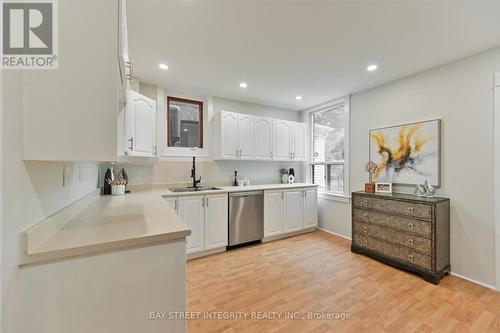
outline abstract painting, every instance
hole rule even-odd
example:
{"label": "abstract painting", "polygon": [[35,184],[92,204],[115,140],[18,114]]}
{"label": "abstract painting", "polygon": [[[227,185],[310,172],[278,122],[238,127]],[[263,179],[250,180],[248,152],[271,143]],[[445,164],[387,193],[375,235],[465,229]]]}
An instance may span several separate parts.
{"label": "abstract painting", "polygon": [[441,121],[438,119],[427,121],[401,125],[370,130],[370,161],[374,162],[377,166],[377,170],[372,176],[371,181],[376,182],[413,185],[422,184],[427,180],[432,186],[440,186],[440,141]]}

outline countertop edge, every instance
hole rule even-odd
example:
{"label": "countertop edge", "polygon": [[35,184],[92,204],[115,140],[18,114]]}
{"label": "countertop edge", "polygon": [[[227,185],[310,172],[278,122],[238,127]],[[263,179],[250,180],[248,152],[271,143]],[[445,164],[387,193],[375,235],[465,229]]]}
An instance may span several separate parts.
{"label": "countertop edge", "polygon": [[184,239],[192,233],[190,229],[162,234],[133,238],[86,245],[49,251],[35,251],[30,254],[25,254],[20,261],[19,266],[23,266],[57,260],[66,259],[95,254],[105,253],[110,251],[119,250],[131,249],[142,246],[151,246],[170,241],[184,241]]}

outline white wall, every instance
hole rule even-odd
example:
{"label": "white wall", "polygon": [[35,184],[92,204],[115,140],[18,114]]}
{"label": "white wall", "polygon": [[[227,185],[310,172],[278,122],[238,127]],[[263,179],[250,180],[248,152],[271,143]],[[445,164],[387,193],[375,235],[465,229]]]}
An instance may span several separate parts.
{"label": "white wall", "polygon": [[[368,160],[368,129],[390,125],[436,118],[442,118],[442,185],[437,194],[451,198],[451,268],[455,273],[491,286],[495,284],[493,197],[493,74],[500,69],[500,47],[495,49],[363,92],[351,96],[350,110],[351,114],[350,169],[351,191],[361,190],[368,177],[363,168],[364,163]],[[350,237],[351,233],[350,205],[320,199],[320,226],[331,231]],[[396,188],[397,191],[412,192],[412,187]]]}
{"label": "white wall", "polygon": [[[302,176],[302,162],[297,162],[263,161],[215,161],[210,158],[197,158],[197,177],[201,175],[203,183],[220,184],[230,184],[234,177],[234,171],[237,170],[240,178],[245,177],[249,178],[252,184],[259,184],[280,182],[279,169],[284,168],[294,168],[299,181],[303,181]],[[131,185],[146,184],[162,184],[183,183],[190,182],[191,158],[167,158],[157,164],[148,166],[130,165],[119,165],[113,166],[117,169],[124,167],[129,177]],[[222,110],[249,114],[293,121],[301,121],[302,116],[300,112],[222,98],[213,97],[213,112],[208,116],[209,122],[208,145],[211,146],[213,141],[213,127],[211,122],[215,115]],[[150,97],[155,97],[155,87],[141,82],[140,92]]]}
{"label": "white wall", "polygon": [[21,127],[22,75],[21,71],[3,71],[3,78],[2,96],[3,120],[1,129],[2,137],[2,189],[2,216],[3,228],[1,236],[2,272],[2,332],[21,332],[15,324],[28,320],[29,314],[25,313],[23,304],[19,299],[19,290],[26,287],[20,283],[22,278],[23,270],[18,268],[18,235],[20,230],[41,220],[45,217],[96,189],[97,185],[98,169],[97,164],[87,163],[78,165],[70,164],[70,170],[76,170],[79,165],[82,169],[83,175],[81,180],[77,172],[73,172],[72,184],[62,187],[62,176],[63,164],[58,162],[23,162],[21,158],[21,144],[22,140]]}

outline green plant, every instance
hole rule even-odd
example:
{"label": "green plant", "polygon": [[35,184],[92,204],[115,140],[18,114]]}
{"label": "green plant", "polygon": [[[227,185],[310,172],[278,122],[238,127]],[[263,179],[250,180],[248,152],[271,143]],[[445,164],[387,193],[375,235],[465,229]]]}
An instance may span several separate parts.
{"label": "green plant", "polygon": [[287,175],[288,174],[288,170],[286,168],[282,168],[281,170],[280,168],[280,174],[283,175],[283,174]]}

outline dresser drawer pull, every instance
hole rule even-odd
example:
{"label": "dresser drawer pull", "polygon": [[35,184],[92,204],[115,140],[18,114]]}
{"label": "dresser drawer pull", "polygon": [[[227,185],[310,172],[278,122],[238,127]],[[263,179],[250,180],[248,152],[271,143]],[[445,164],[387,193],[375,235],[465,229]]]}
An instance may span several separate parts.
{"label": "dresser drawer pull", "polygon": [[368,214],[367,213],[363,213],[363,217],[364,219],[368,219]]}
{"label": "dresser drawer pull", "polygon": [[368,241],[364,240],[363,243],[364,246],[367,246],[368,245]]}
{"label": "dresser drawer pull", "polygon": [[414,228],[414,223],[410,222],[409,224],[408,222],[408,229],[413,230]]}
{"label": "dresser drawer pull", "polygon": [[368,228],[365,226],[363,229],[363,230],[366,234],[368,232]]}
{"label": "dresser drawer pull", "polygon": [[408,242],[409,245],[412,246],[414,245],[414,243],[413,239],[409,239]]}
{"label": "dresser drawer pull", "polygon": [[414,208],[412,207],[408,207],[407,209],[408,213],[413,214],[414,212]]}
{"label": "dresser drawer pull", "polygon": [[364,200],[363,203],[364,206],[368,206],[368,201],[366,200]]}
{"label": "dresser drawer pull", "polygon": [[410,262],[414,262],[414,256],[412,255],[408,255],[408,259]]}

